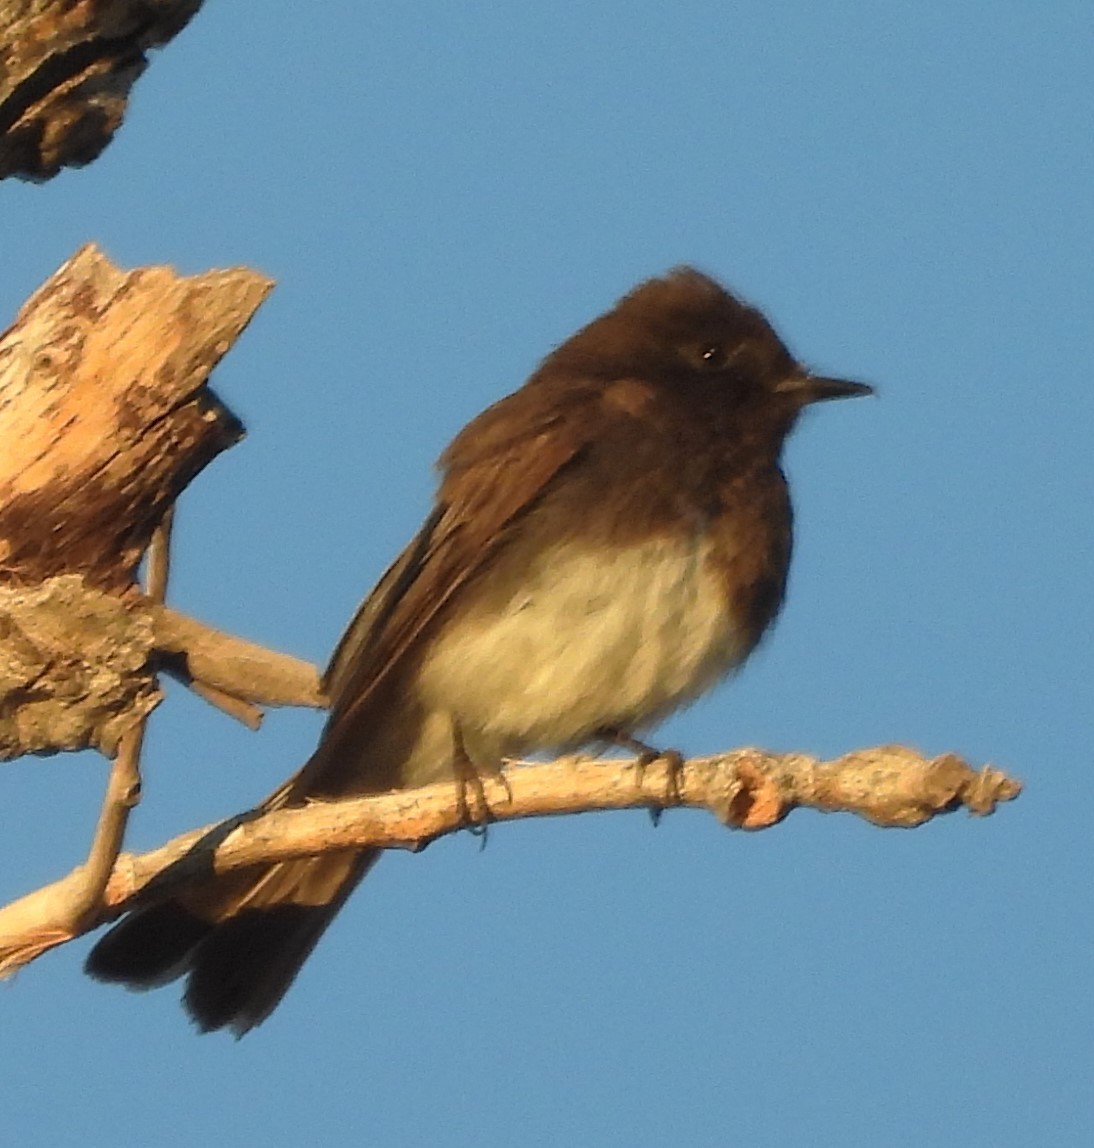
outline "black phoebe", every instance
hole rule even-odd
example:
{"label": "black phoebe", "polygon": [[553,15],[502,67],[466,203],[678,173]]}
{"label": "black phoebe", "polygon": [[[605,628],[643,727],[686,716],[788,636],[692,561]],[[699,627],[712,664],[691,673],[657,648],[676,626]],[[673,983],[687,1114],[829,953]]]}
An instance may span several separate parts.
{"label": "black phoebe", "polygon": [[[504,758],[634,735],[698,696],[746,659],[781,608],[791,551],[792,506],[778,458],[802,407],[812,402],[870,393],[866,385],[811,374],[796,362],[763,315],[696,270],[682,268],[642,284],[548,356],[524,386],[475,418],[443,453],[436,505],[420,532],[367,597],[335,652],[325,680],[332,706],[318,749],[302,769],[263,803],[263,810],[414,786],[496,770]],[[250,1030],[274,1009],[337,911],[380,854],[368,849],[293,861],[210,879],[172,900],[135,909],[99,940],[86,963],[91,976],[146,989],[188,973],[185,1003],[200,1029]]]}

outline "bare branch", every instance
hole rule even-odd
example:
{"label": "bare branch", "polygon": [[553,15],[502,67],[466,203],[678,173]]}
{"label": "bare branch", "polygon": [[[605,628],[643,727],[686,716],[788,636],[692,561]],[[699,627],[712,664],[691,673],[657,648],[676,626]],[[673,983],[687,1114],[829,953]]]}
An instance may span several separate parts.
{"label": "bare branch", "polygon": [[78,251],[25,304],[12,327],[0,336],[0,687],[0,758],[93,747],[113,758],[123,735],[160,702],[155,672],[168,667],[214,702],[254,727],[262,704],[322,704],[315,668],[231,639],[169,612],[161,616],[136,584],[138,565],[148,550],[150,583],[159,585],[166,560],[163,525],[180,492],[205,465],[244,434],[242,425],[206,384],[210,372],[244,329],[273,284],[255,272],[238,268],[185,277],[164,266],[122,271],[91,245]]}
{"label": "bare branch", "polygon": [[57,928],[78,933],[86,922],[98,921],[105,907],[104,894],[120,853],[130,812],[140,799],[140,759],[145,723],[141,722],[123,735],[117,756],[112,763],[100,816],[86,862],[70,875],[71,886],[66,905],[59,907],[54,923]]}
{"label": "bare branch", "polygon": [[[115,759],[112,764],[98,822],[85,864],[77,869],[65,904],[59,904],[51,932],[57,934],[77,932],[88,923],[100,919],[105,908],[104,894],[122,847],[130,813],[140,800],[141,786],[140,758],[147,716],[143,715],[123,732]],[[170,509],[152,534],[147,565],[146,592],[152,602],[161,606],[166,595],[169,572],[170,542],[173,513]]]}
{"label": "bare branch", "polygon": [[[1021,793],[1020,783],[991,768],[976,771],[952,754],[929,759],[909,749],[892,746],[854,752],[828,763],[800,754],[773,754],[750,748],[687,761],[673,782],[670,767],[658,760],[638,772],[636,762],[578,757],[508,768],[501,777],[483,777],[483,793],[495,821],[612,809],[678,805],[709,810],[726,826],[755,830],[774,826],[795,807],[854,813],[880,826],[911,827],[961,807],[982,816]],[[436,838],[463,827],[454,785],[437,784],[364,799],[320,803],[240,818],[187,833],[144,855],[122,854],[107,885],[100,917],[68,930],[58,921],[79,871],[0,909],[0,975],[14,971],[42,952],[123,913],[142,895],[159,897],[209,875],[292,858],[367,846],[420,849]]]}
{"label": "bare branch", "polygon": [[203,700],[245,726],[253,732],[257,732],[261,727],[265,713],[260,707],[192,677],[184,678],[184,684]]}
{"label": "bare branch", "polygon": [[94,160],[111,140],[125,113],[130,88],[148,65],[146,51],[172,39],[199,9],[202,0],[99,0],[95,3],[73,3],[69,0],[25,0],[0,6],[0,178],[14,175],[39,182],[51,178],[64,166],[81,166]]}
{"label": "bare branch", "polygon": [[88,584],[119,595],[130,590],[154,529],[193,477],[244,434],[241,423],[207,386],[208,374],[239,336],[273,286],[267,278],[239,267],[184,278],[165,266],[122,271],[91,245],[70,258],[25,304],[12,327],[0,337],[0,578],[26,585],[63,573],[79,573]]}
{"label": "bare branch", "polygon": [[156,649],[167,655],[175,655],[184,669],[183,678],[232,698],[259,705],[326,707],[316,666],[289,655],[279,653],[217,630],[167,607],[150,607]]}

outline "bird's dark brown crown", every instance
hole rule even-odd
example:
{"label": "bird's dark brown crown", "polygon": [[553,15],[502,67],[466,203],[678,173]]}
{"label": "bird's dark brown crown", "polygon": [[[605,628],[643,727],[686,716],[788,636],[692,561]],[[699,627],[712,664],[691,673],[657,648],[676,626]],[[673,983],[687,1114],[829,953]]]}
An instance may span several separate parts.
{"label": "bird's dark brown crown", "polygon": [[630,377],[670,383],[699,378],[714,379],[734,389],[773,388],[778,383],[802,370],[761,312],[740,300],[710,277],[690,267],[682,267],[638,285],[607,312],[576,333],[545,360],[537,373],[607,379]]}

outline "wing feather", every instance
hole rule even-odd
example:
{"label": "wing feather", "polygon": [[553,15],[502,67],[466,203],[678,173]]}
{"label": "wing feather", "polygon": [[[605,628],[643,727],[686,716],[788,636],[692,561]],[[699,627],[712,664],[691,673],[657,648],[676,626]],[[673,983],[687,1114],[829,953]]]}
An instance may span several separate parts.
{"label": "wing feather", "polygon": [[485,411],[454,441],[440,461],[445,470],[435,506],[420,532],[388,569],[358,611],[339,644],[325,678],[331,705],[328,733],[353,723],[354,715],[418,641],[450,601],[503,544],[509,531],[541,498],[562,471],[574,462],[587,445],[583,401],[551,402],[529,426],[527,400],[518,423],[507,408],[518,397],[529,398],[519,392]]}

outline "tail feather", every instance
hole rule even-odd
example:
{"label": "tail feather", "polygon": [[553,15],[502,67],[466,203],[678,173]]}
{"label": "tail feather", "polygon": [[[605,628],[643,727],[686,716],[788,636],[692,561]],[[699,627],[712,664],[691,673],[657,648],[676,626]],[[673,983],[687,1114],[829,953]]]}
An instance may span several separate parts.
{"label": "tail feather", "polygon": [[[168,899],[137,907],[114,925],[91,950],[85,969],[93,978],[146,990],[185,975],[184,1005],[202,1032],[225,1028],[241,1035],[265,1019],[281,1000],[332,919],[380,855],[380,849],[335,852],[208,877]],[[311,801],[382,792],[448,776],[453,749],[451,720],[444,714],[430,716],[402,679],[390,678],[344,721],[333,717],[314,755],[256,808],[261,811],[302,806]]]}
{"label": "tail feather", "polygon": [[154,904],[127,915],[98,942],[87,959],[86,970],[93,977],[140,990],[157,987],[181,975],[189,975],[183,1003],[202,1032],[228,1027],[240,1036],[266,1018],[282,998],[330,922],[379,855],[379,850],[362,850],[279,863],[254,874],[227,876],[187,893],[186,898]]}
{"label": "tail feather", "polygon": [[194,916],[176,902],[166,902],[148,907],[126,915],[97,942],[86,960],[85,970],[96,979],[123,984],[134,990],[147,990],[163,986],[186,972],[192,952],[214,927],[211,923]]}

